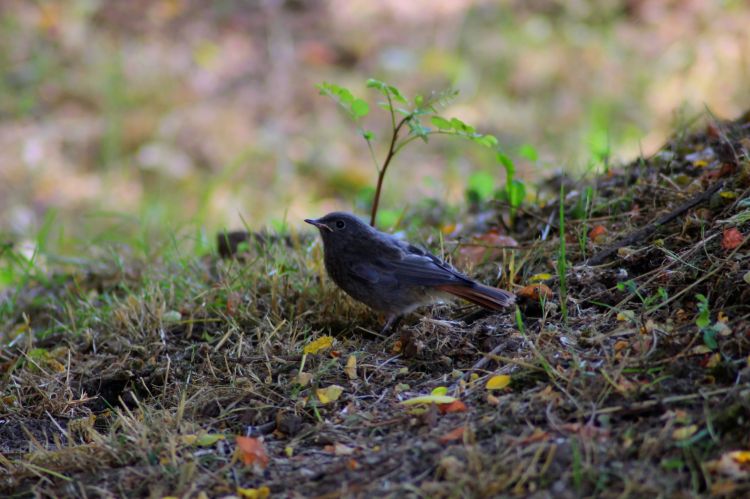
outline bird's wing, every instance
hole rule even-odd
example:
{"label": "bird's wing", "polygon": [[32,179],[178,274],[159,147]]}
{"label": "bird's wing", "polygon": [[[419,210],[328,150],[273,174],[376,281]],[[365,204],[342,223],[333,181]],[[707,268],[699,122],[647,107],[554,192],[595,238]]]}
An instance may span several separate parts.
{"label": "bird's wing", "polygon": [[471,280],[436,257],[413,246],[409,246],[401,259],[396,259],[388,262],[397,280],[402,283],[425,286],[458,285],[472,284]]}
{"label": "bird's wing", "polygon": [[349,271],[350,276],[356,279],[372,284],[377,284],[381,286],[397,285],[396,279],[392,270],[385,265],[381,258],[370,263],[357,263],[350,266]]}

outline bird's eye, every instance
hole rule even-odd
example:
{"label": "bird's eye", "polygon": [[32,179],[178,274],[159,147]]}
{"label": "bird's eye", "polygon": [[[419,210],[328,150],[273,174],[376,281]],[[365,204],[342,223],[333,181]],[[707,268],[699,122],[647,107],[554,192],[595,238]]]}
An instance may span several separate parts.
{"label": "bird's eye", "polygon": [[343,220],[340,220],[336,221],[336,228],[341,229],[342,229],[345,227],[345,223]]}

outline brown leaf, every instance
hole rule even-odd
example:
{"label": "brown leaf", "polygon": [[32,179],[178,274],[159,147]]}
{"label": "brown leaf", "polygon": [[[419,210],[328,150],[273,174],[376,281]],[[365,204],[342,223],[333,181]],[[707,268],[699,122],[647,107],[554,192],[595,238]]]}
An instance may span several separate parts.
{"label": "brown leaf", "polygon": [[443,414],[461,412],[467,412],[467,407],[461,400],[455,400],[449,403],[438,404],[438,409],[442,415]]}
{"label": "brown leaf", "polygon": [[723,236],[721,245],[724,250],[732,250],[738,247],[743,241],[744,237],[740,231],[736,228],[728,228],[723,231]]}
{"label": "brown leaf", "polygon": [[492,261],[498,259],[502,253],[502,247],[507,246],[515,247],[519,245],[516,240],[509,236],[500,234],[497,230],[491,230],[484,234],[474,236],[470,242],[462,245],[459,249],[456,259],[456,264],[461,267],[472,267],[488,261]]}
{"label": "brown leaf", "polygon": [[516,292],[517,296],[528,299],[534,301],[539,301],[542,297],[546,300],[551,299],[554,295],[553,291],[546,285],[542,283],[538,283],[534,284],[528,285]]}
{"label": "brown leaf", "polygon": [[270,460],[266,452],[265,447],[262,441],[256,438],[241,436],[237,436],[236,439],[237,447],[240,453],[241,458],[244,464],[249,465],[258,464],[261,468],[265,468],[269,463]]}
{"label": "brown leaf", "polygon": [[590,240],[598,244],[604,243],[606,239],[607,229],[602,225],[598,225],[594,227],[590,230],[589,235]]}
{"label": "brown leaf", "polygon": [[441,436],[438,440],[439,442],[444,444],[453,441],[462,439],[465,431],[465,427],[460,426]]}

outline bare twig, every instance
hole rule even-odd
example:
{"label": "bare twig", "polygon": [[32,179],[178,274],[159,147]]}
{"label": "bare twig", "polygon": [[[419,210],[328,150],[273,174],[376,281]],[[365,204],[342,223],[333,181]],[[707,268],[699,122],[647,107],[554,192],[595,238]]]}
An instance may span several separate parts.
{"label": "bare twig", "polygon": [[649,236],[660,227],[668,223],[698,205],[706,201],[723,186],[724,182],[719,181],[705,191],[697,195],[685,202],[669,213],[662,216],[640,229],[633,232],[610,247],[592,256],[586,263],[588,265],[597,265],[601,263],[614,253],[620,248],[632,244]]}

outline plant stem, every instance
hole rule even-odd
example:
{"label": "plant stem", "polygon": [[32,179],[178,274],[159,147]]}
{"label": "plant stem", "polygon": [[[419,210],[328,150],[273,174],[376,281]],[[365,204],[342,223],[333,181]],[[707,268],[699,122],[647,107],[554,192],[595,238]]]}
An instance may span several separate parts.
{"label": "plant stem", "polygon": [[374,227],[375,224],[384,177],[390,162],[397,152],[396,145],[398,138],[398,134],[403,126],[411,116],[411,115],[403,117],[393,129],[393,133],[388,152],[382,167],[378,172],[378,178],[371,213],[370,225]]}

